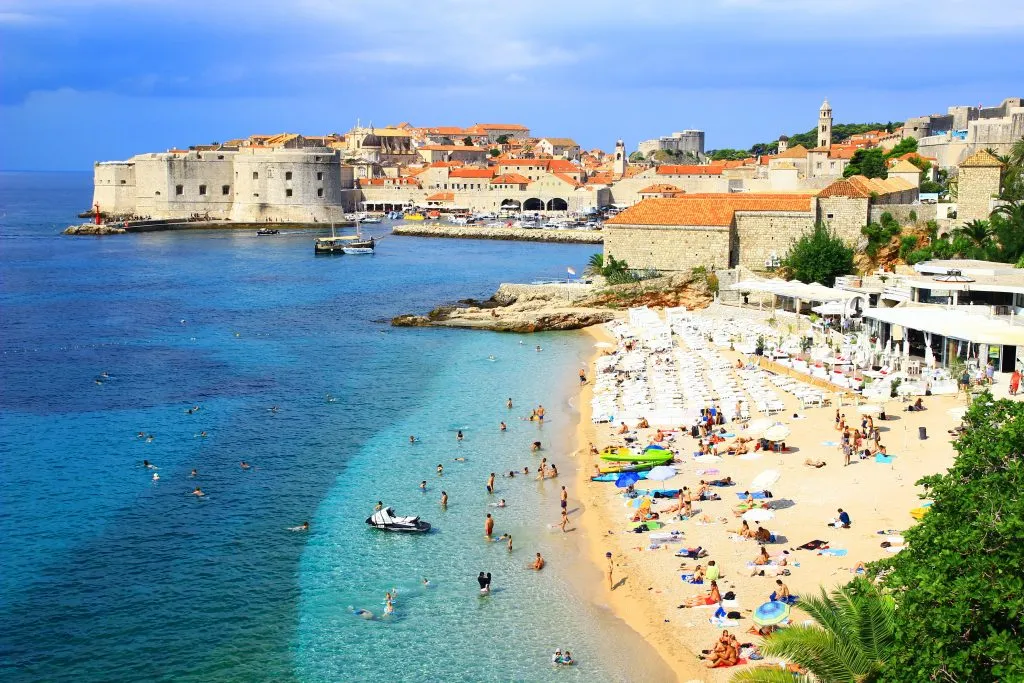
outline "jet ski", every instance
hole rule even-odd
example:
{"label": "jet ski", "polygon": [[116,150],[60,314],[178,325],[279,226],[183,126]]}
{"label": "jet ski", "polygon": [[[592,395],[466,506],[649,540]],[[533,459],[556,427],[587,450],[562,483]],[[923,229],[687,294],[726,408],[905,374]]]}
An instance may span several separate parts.
{"label": "jet ski", "polygon": [[413,532],[428,532],[432,526],[418,517],[400,517],[395,515],[393,508],[388,507],[375,512],[370,517],[366,519],[366,523],[375,528],[390,531]]}

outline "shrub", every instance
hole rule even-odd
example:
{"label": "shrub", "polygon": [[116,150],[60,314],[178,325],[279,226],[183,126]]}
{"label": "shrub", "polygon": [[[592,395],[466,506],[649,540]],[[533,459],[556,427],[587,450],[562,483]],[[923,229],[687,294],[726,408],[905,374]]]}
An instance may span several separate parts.
{"label": "shrub", "polygon": [[792,270],[794,278],[804,282],[818,282],[830,287],[834,285],[836,276],[852,273],[854,269],[853,258],[854,252],[833,232],[819,222],[811,233],[806,233],[794,242],[783,263]]}
{"label": "shrub", "polygon": [[909,254],[916,250],[918,242],[918,238],[912,235],[909,235],[901,237],[899,253],[900,258],[906,261]]}

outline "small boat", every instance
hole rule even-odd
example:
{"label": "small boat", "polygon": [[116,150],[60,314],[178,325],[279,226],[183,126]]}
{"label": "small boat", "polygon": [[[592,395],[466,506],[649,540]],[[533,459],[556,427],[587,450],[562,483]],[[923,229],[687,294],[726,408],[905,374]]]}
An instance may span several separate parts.
{"label": "small boat", "polygon": [[377,224],[381,223],[383,219],[379,216],[368,215],[359,219],[361,223],[372,224]]}
{"label": "small boat", "polygon": [[367,524],[375,528],[389,531],[412,532],[428,532],[431,528],[430,524],[421,520],[418,516],[414,517],[407,516],[403,517],[395,516],[393,508],[388,507],[377,511],[366,520]]}
{"label": "small boat", "polygon": [[405,216],[405,220],[416,221],[421,221],[425,220],[425,216],[420,213],[412,213]]}
{"label": "small boat", "polygon": [[660,449],[646,450],[641,454],[637,454],[627,448],[622,447],[620,448],[609,448],[602,452],[600,456],[601,460],[616,462],[641,462],[648,463],[652,462],[661,463],[672,459],[673,455],[671,451]]}
{"label": "small boat", "polygon": [[342,250],[344,254],[352,255],[357,254],[374,254],[375,240],[371,238],[367,240],[353,241],[343,245]]}
{"label": "small boat", "polygon": [[256,235],[259,236],[277,235],[280,231],[278,229],[268,228],[261,228],[256,231]]}

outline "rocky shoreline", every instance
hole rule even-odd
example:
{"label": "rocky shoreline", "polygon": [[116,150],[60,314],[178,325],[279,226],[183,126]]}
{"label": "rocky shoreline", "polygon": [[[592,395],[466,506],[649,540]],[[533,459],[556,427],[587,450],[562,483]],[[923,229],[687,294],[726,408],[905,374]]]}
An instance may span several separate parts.
{"label": "rocky shoreline", "polygon": [[123,228],[102,224],[84,223],[86,224],[72,225],[65,229],[62,234],[66,235],[89,236],[99,236],[121,234],[125,234],[126,230]]}
{"label": "rocky shoreline", "polygon": [[685,306],[691,310],[707,307],[714,298],[703,284],[693,282],[688,278],[664,277],[648,281],[612,286],[607,286],[600,282],[593,284],[559,284],[537,285],[502,284],[491,298],[483,301],[470,299],[438,306],[425,315],[404,314],[391,319],[391,325],[397,327],[443,327],[519,333],[581,329],[610,321],[627,308],[635,305],[666,306]]}
{"label": "rocky shoreline", "polygon": [[404,223],[393,227],[392,234],[408,236],[525,241],[564,243],[603,244],[603,233],[598,230],[557,230],[513,228],[494,228],[478,226],[461,226],[442,224],[412,224]]}

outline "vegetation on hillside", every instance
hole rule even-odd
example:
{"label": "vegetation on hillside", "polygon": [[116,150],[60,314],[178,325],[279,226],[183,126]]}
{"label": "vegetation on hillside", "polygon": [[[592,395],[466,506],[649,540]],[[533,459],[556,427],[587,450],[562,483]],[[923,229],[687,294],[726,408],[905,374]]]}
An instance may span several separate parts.
{"label": "vegetation on hillside", "polygon": [[[778,150],[777,139],[769,142],[755,143],[747,150],[724,148],[707,151],[707,156],[713,160],[732,160],[768,154],[776,154]],[[902,122],[891,122],[885,123],[876,122],[872,123],[834,124],[832,130],[832,143],[842,142],[854,134],[862,133],[872,130],[884,130],[891,132],[902,126]],[[818,129],[815,127],[806,132],[789,135],[789,148],[800,144],[809,149],[817,147],[817,139]]]}
{"label": "vegetation on hillside", "polygon": [[625,284],[653,278],[659,275],[656,271],[631,269],[626,261],[617,259],[610,254],[606,259],[603,253],[594,253],[588,260],[588,264],[584,275],[593,276],[597,275],[603,276],[609,285]]}

